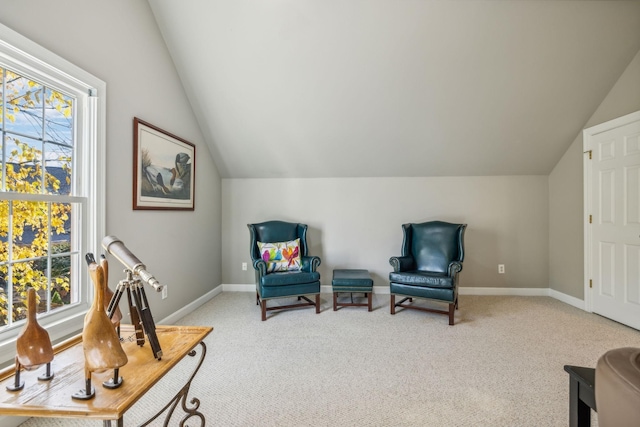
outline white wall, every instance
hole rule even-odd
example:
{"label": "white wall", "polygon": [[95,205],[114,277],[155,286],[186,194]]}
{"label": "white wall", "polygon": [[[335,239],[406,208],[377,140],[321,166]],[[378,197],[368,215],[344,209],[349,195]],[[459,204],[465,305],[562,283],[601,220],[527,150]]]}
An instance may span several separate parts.
{"label": "white wall", "polygon": [[[179,80],[174,66],[146,1],[115,0],[103,1],[69,0],[61,3],[45,0],[3,1],[0,14],[1,23],[105,81],[107,85],[106,148],[107,179],[106,184],[106,233],[118,236],[161,282],[170,285],[168,299],[162,301],[158,293],[148,291],[152,311],[157,321],[175,312],[220,284],[221,192],[220,179]],[[195,181],[195,212],[132,211],[133,117],[138,117],[196,144]],[[110,284],[113,289],[121,275],[118,262],[112,257]]]}
{"label": "white wall", "polygon": [[[223,226],[222,281],[226,284],[254,284],[254,273],[250,266],[246,273],[241,270],[242,261],[250,264],[248,224],[275,219],[309,224],[310,253],[322,257],[320,269],[322,285],[331,285],[331,271],[336,268],[364,268],[371,271],[376,286],[388,286],[389,257],[400,254],[403,223],[441,220],[469,224],[465,237],[466,255],[461,280],[462,287],[546,288],[548,284],[548,189],[546,176],[510,176],[504,177],[366,178],[270,179],[222,179]],[[498,263],[506,264],[506,274],[497,274]]]}
{"label": "white wall", "polygon": [[[584,221],[585,215],[583,211],[583,134],[579,134],[549,176],[549,287],[560,292],[584,300]],[[584,126],[584,129],[630,113],[640,110],[640,53],[639,51],[607,96]]]}

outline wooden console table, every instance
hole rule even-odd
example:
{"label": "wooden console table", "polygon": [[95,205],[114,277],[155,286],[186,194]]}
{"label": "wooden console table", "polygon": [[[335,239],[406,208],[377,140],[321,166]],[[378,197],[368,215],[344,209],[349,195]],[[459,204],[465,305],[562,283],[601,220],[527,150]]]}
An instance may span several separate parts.
{"label": "wooden console table", "polygon": [[125,339],[122,345],[129,362],[119,370],[124,382],[118,389],[109,389],[102,386],[103,382],[109,380],[113,375],[113,370],[102,373],[93,373],[92,382],[96,390],[95,397],[90,400],[75,400],[71,396],[85,387],[84,369],[84,359],[81,334],[53,348],[55,355],[51,364],[54,377],[51,381],[38,381],[37,376],[41,374],[44,366],[32,371],[22,371],[21,378],[26,385],[21,391],[11,392],[6,389],[6,385],[14,381],[14,365],[0,372],[0,414],[11,416],[63,418],[90,418],[103,421],[104,426],[111,426],[111,420],[116,420],[119,427],[124,425],[123,419],[125,412],[168,372],[187,355],[196,356],[196,347],[200,345],[202,352],[197,366],[183,388],[153,417],[141,425],[146,426],[167,410],[166,423],[170,419],[176,406],[182,399],[182,407],[187,413],[182,422],[191,417],[199,417],[204,425],[204,416],[198,411],[199,399],[192,399],[189,405],[186,401],[190,384],[204,360],[207,348],[202,340],[214,329],[210,327],[180,326],[156,326],[156,332],[163,354],[161,360],[156,360],[148,342],[141,347],[125,338],[135,335],[132,325],[122,325],[121,336]]}

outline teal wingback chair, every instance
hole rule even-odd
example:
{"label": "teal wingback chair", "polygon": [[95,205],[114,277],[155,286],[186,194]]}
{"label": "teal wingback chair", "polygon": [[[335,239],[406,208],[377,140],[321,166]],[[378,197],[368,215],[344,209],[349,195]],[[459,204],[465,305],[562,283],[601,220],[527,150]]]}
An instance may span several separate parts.
{"label": "teal wingback chair", "polygon": [[[395,308],[399,307],[415,309],[449,315],[449,325],[454,325],[454,312],[458,307],[458,275],[461,270],[464,257],[464,234],[467,224],[456,224],[439,221],[432,221],[418,224],[411,223],[402,225],[404,236],[402,247],[402,256],[391,257],[389,261],[394,270],[389,274],[390,288],[390,306],[391,314],[395,314]],[[405,304],[405,301],[413,302],[413,298],[424,298],[448,303],[448,311],[422,307],[417,305]],[[395,302],[396,295],[403,297],[401,301]]]}
{"label": "teal wingback chair", "polygon": [[[261,306],[262,320],[266,320],[266,311],[308,306],[315,306],[316,313],[320,313],[320,275],[316,270],[322,261],[318,256],[308,256],[307,233],[307,225],[303,224],[280,221],[268,221],[262,223],[248,224],[250,235],[250,253],[256,278],[256,303]],[[268,258],[265,258],[259,247],[259,242],[262,244],[290,242],[299,239],[299,268],[294,271],[272,271]],[[298,303],[286,305],[267,307],[267,300],[285,297],[297,297]],[[315,302],[307,297],[311,295],[315,295]]]}

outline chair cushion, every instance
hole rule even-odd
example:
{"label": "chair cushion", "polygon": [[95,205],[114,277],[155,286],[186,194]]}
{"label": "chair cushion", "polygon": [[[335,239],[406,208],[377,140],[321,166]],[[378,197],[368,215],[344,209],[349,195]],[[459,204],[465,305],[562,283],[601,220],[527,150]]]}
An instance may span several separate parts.
{"label": "chair cushion", "polygon": [[270,273],[262,277],[260,285],[266,287],[301,284],[317,282],[320,280],[320,274],[316,272],[292,271],[294,272],[282,272]]}
{"label": "chair cushion", "polygon": [[290,241],[269,243],[257,241],[257,243],[261,257],[267,264],[267,273],[283,271],[297,271],[301,269],[300,246],[300,238]]}
{"label": "chair cushion", "polygon": [[373,285],[373,281],[370,277],[368,270],[356,269],[337,269],[333,271],[332,287],[352,287],[359,288],[357,287],[371,288]]}
{"label": "chair cushion", "polygon": [[456,290],[453,288],[448,288],[428,287],[400,284],[392,282],[390,284],[390,294],[401,295],[412,297],[424,298],[449,302],[454,302],[457,294]]}
{"label": "chair cushion", "polygon": [[444,288],[453,288],[453,279],[446,274],[426,272],[425,271],[413,270],[415,271],[399,272],[391,272],[389,275],[390,282],[412,285],[413,286]]}
{"label": "chair cushion", "polygon": [[266,299],[288,297],[304,295],[320,294],[320,281],[310,283],[286,285],[274,286],[259,286],[258,291],[261,299]]}

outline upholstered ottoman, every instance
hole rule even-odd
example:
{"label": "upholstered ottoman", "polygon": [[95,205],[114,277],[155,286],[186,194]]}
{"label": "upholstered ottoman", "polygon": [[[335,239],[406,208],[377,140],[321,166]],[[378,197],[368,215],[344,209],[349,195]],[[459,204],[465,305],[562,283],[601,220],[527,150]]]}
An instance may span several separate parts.
{"label": "upholstered ottoman", "polygon": [[[337,269],[333,271],[332,287],[333,295],[333,310],[336,311],[338,306],[368,306],[368,311],[372,311],[372,293],[373,281],[370,277],[368,270],[356,269]],[[368,299],[368,303],[354,303],[352,298],[352,303],[338,303],[336,294],[341,293],[364,293]]]}

